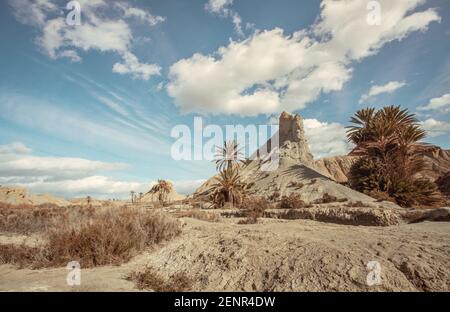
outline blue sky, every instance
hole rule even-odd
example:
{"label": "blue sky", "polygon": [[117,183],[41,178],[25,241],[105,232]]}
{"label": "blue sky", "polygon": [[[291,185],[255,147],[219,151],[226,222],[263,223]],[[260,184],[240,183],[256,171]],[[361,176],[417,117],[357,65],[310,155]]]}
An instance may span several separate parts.
{"label": "blue sky", "polygon": [[174,161],[169,151],[175,139],[170,136],[172,127],[179,124],[192,126],[194,116],[203,116],[205,124],[265,124],[284,110],[300,113],[304,117],[308,138],[315,157],[345,154],[350,147],[345,140],[345,127],[354,111],[366,106],[401,105],[417,115],[430,134],[426,141],[450,149],[450,2],[443,0],[380,1],[380,25],[369,25],[367,1],[273,1],[265,0],[125,1],[81,0],[81,26],[67,26],[67,1],[49,0],[9,0],[0,3],[0,160],[0,183],[25,186],[34,192],[49,192],[66,197],[92,195],[105,198],[127,196],[129,190],[145,191],[158,177],[172,180],[179,192],[189,192],[214,173],[214,165],[206,161]]}

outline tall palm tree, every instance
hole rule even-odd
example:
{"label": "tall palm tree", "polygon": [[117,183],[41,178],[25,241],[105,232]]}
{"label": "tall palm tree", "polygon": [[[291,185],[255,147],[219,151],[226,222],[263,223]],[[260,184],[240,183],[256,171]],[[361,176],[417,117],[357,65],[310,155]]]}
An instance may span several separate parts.
{"label": "tall palm tree", "polygon": [[167,199],[168,194],[173,191],[173,184],[168,181],[160,179],[152,188],[150,192],[154,194],[158,194],[158,200],[162,203],[164,203]]}
{"label": "tall palm tree", "polygon": [[222,171],[230,168],[234,166],[240,166],[244,161],[242,150],[236,140],[231,141],[224,141],[223,147],[216,147],[215,159],[216,167],[217,171]]}

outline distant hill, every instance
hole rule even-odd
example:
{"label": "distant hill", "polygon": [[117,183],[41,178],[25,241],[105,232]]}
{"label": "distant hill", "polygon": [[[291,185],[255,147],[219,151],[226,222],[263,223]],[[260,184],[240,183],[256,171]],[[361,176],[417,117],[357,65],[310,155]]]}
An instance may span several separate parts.
{"label": "distant hill", "polygon": [[4,203],[14,205],[22,205],[24,204],[31,205],[52,204],[60,206],[67,206],[71,203],[62,198],[59,198],[49,194],[44,194],[34,195],[29,193],[25,188],[17,187],[12,187],[0,186],[0,203]]}

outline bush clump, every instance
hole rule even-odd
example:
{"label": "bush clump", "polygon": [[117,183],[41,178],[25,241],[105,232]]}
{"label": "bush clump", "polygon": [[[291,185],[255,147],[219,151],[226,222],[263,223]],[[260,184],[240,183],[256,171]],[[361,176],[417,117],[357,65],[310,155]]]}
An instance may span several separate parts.
{"label": "bush clump", "polygon": [[302,200],[300,195],[298,194],[292,193],[288,196],[284,196],[282,197],[280,203],[279,201],[278,208],[281,209],[292,209],[307,208],[311,206],[309,205],[308,205]]}
{"label": "bush clump", "polygon": [[265,211],[270,208],[270,205],[266,199],[259,197],[246,197],[243,201],[240,207],[244,212],[246,219],[240,221],[239,224],[253,224],[257,223],[258,219],[264,216]]}
{"label": "bush clump", "polygon": [[192,287],[192,282],[190,278],[184,273],[177,273],[172,276],[167,280],[158,275],[152,268],[148,267],[143,270],[131,273],[127,278],[127,280],[133,281],[138,289],[143,290],[152,290],[156,292],[183,292],[190,291]]}

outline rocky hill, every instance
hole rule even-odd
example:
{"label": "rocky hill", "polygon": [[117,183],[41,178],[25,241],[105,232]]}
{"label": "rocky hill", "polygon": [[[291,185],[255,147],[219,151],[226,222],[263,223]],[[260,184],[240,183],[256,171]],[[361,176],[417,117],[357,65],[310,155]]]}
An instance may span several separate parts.
{"label": "rocky hill", "polygon": [[[280,196],[288,196],[293,193],[300,195],[304,202],[313,203],[321,200],[327,194],[339,200],[350,202],[361,202],[368,206],[380,206],[373,198],[344,186],[332,179],[324,173],[331,171],[337,176],[341,175],[340,179],[344,181],[345,173],[351,164],[347,159],[328,161],[324,160],[320,162],[323,172],[319,171],[318,166],[319,162],[314,161],[304,131],[303,120],[301,116],[282,112],[279,121],[279,150],[272,149],[270,153],[279,153],[279,165],[277,169],[272,171],[264,171],[263,168],[269,160],[257,159],[247,163],[241,170],[242,179],[249,185],[249,193],[260,196]],[[196,191],[195,196],[206,196],[214,181],[212,177]],[[382,204],[391,207],[391,202]]]}

